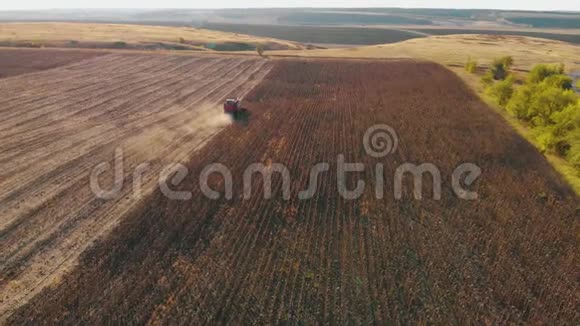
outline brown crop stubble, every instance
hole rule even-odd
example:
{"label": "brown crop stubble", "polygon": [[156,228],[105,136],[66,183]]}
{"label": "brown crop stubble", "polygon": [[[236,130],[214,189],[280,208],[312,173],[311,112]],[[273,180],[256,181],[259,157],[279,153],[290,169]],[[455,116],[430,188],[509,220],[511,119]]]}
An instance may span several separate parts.
{"label": "brown crop stubble", "polygon": [[70,64],[106,54],[108,52],[102,51],[76,51],[52,49],[10,49],[0,48],[0,78],[4,78],[23,74],[36,72]]}
{"label": "brown crop stubble", "polygon": [[[252,113],[249,127],[229,126],[189,162],[190,178],[179,187],[194,190],[193,202],[170,201],[157,191],[131,218],[124,220],[112,235],[84,255],[80,265],[60,286],[44,291],[13,316],[10,322],[37,321],[145,322],[160,323],[239,322],[271,323],[280,321],[381,323],[386,322],[518,322],[573,323],[577,316],[577,231],[576,199],[538,152],[515,133],[450,72],[435,64],[407,61],[385,62],[345,61],[291,61],[278,63],[261,85],[249,94],[247,105]],[[402,202],[392,199],[392,178],[395,168],[405,162],[432,162],[440,168],[445,181],[442,200],[413,201],[408,195]],[[250,200],[242,200],[241,177],[245,168],[252,162],[279,162],[287,165],[293,177],[291,201],[281,199],[281,179],[273,178],[274,199],[262,200],[261,178],[253,178],[254,194]],[[205,165],[212,162],[222,162],[231,168],[235,181],[233,201],[205,199],[197,186],[197,177]],[[367,128],[377,123],[387,123],[397,130],[401,140],[397,153],[379,160],[366,156],[361,139]],[[479,201],[459,201],[452,193],[449,179],[454,167],[463,162],[476,162],[485,172],[474,188],[480,195]],[[336,156],[344,153],[347,161],[366,163],[366,172],[348,175],[351,190],[359,178],[367,182],[367,190],[361,199],[349,202],[338,197],[336,181]],[[319,190],[312,200],[299,201],[296,193],[307,188],[310,167],[319,162],[329,162],[332,168],[319,179]],[[387,188],[384,200],[374,199],[374,164],[384,163]],[[213,176],[209,181],[215,188],[223,189],[223,179]]]}
{"label": "brown crop stubble", "polygon": [[[147,162],[151,164],[143,180],[143,194],[153,191],[160,169],[167,163],[182,161],[230,122],[224,121],[219,103],[227,96],[247,93],[272,67],[268,61],[225,57],[185,57],[157,55],[114,54],[31,75],[24,75],[0,80],[0,89],[8,96],[0,100],[0,163],[2,167],[0,174],[0,256],[2,276],[0,283],[1,294],[0,317],[4,317],[46,286],[55,283],[75,262],[79,254],[102,234],[106,234],[130,208],[139,201],[131,190],[132,172],[138,164]],[[91,168],[102,162],[111,162],[116,147],[124,150],[125,186],[115,200],[106,202],[97,198],[88,187]]]}

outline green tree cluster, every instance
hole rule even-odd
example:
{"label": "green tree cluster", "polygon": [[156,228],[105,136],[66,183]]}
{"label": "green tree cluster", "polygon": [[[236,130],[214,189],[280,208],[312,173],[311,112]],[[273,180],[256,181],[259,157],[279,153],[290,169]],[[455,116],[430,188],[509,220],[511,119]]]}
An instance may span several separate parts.
{"label": "green tree cluster", "polygon": [[490,96],[496,100],[500,106],[505,106],[509,102],[513,95],[514,91],[514,83],[515,79],[511,74],[503,80],[496,82],[491,82],[486,89],[486,94]]}
{"label": "green tree cluster", "polygon": [[534,67],[527,76],[525,84],[514,90],[512,85],[511,94],[506,102],[506,98],[510,92],[503,89],[509,86],[497,86],[511,79],[509,77],[502,81],[494,83],[487,88],[486,92],[493,97],[512,115],[525,122],[532,130],[532,134],[539,145],[541,150],[559,155],[565,158],[575,166],[580,167],[580,103],[577,96],[572,89],[572,79],[564,74],[564,65],[551,65],[539,64]]}
{"label": "green tree cluster", "polygon": [[556,75],[564,75],[564,65],[562,64],[552,65],[540,64],[533,67],[528,76],[528,82],[533,83],[538,83],[551,76]]}
{"label": "green tree cluster", "polygon": [[[507,79],[513,83],[514,79],[513,78],[509,78],[510,74],[510,69],[514,62],[513,58],[510,56],[506,56],[501,58],[495,59],[491,64],[488,71],[482,76],[481,81],[484,86],[488,88],[495,86],[495,81],[504,81]],[[494,94],[489,94],[493,97],[496,94],[505,94],[505,92],[510,92],[510,89],[514,86],[510,85],[506,85],[509,83],[503,83],[495,87],[500,89],[490,90],[490,92]],[[469,71],[467,66],[471,63],[471,58],[467,63],[465,68]]]}

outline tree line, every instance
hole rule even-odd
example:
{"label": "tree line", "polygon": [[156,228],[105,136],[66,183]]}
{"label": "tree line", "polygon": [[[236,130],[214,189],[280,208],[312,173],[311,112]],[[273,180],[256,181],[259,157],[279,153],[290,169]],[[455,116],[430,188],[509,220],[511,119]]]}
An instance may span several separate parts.
{"label": "tree line", "polygon": [[[531,131],[532,136],[542,151],[563,157],[577,168],[580,168],[580,102],[573,89],[573,80],[565,74],[565,66],[561,64],[538,64],[527,74],[523,80],[518,80],[511,70],[514,61],[512,57],[506,56],[493,61],[481,80],[485,87],[485,94],[489,96],[511,115],[524,123]],[[469,58],[465,67],[468,72],[473,73],[477,72],[477,62]]]}

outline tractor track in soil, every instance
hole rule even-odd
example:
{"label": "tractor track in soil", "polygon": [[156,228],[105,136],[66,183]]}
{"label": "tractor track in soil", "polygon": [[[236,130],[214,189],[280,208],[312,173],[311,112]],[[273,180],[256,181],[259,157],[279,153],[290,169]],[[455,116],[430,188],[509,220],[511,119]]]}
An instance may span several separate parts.
{"label": "tractor track in soil", "polygon": [[[229,125],[194,154],[182,155],[191,173],[179,187],[192,192],[193,200],[183,202],[168,199],[158,190],[153,191],[123,219],[111,234],[86,252],[77,267],[64,277],[64,283],[41,292],[11,317],[11,323],[39,320],[104,323],[112,320],[123,323],[277,323],[283,321],[313,323],[410,323],[414,321],[499,322],[538,321],[546,323],[574,323],[577,302],[577,199],[540,154],[474,95],[454,74],[433,63],[407,61],[277,60],[264,80],[245,97],[252,114],[249,126]],[[393,199],[392,178],[397,167],[406,162],[436,164],[443,179],[442,199],[415,201],[408,186],[402,201]],[[292,177],[291,199],[282,200],[282,178],[273,177],[272,199],[264,200],[262,179],[252,178],[253,196],[244,201],[242,178],[245,167],[255,163],[285,163]],[[197,178],[204,167],[216,161],[228,166],[234,177],[234,199],[209,200],[203,196]],[[378,160],[367,155],[361,141],[366,130],[377,123],[387,123],[397,131],[400,141],[398,152]],[[485,171],[475,188],[481,198],[476,201],[460,201],[453,193],[449,179],[455,167],[464,162],[475,162]],[[336,159],[341,153],[347,162],[361,162],[367,167],[363,172],[349,174],[346,180],[350,190],[363,179],[368,189],[359,200],[343,200],[338,194]],[[310,167],[325,161],[332,167],[318,179],[318,190],[311,200],[298,200],[298,192],[308,188]],[[384,199],[374,198],[377,162],[385,165],[386,189]],[[74,230],[93,229],[89,222],[100,223],[99,219],[85,218],[75,224]],[[224,179],[213,175],[209,180],[214,189],[224,190]],[[39,244],[34,253],[42,252],[45,243]],[[119,212],[109,205],[109,216]],[[219,83],[211,83],[210,89],[220,88]],[[14,257],[14,266],[22,262]]]}

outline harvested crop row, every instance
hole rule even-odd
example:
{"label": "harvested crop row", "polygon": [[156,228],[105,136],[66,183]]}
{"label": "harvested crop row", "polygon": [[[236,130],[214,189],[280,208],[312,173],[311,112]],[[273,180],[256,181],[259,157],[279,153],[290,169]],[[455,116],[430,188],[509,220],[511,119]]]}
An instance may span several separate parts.
{"label": "harvested crop row", "polygon": [[3,78],[45,70],[78,62],[98,56],[106,54],[106,51],[67,51],[50,49],[0,49],[0,78]]}
{"label": "harvested crop row", "polygon": [[[233,125],[223,130],[188,162],[189,175],[176,189],[191,191],[192,201],[169,200],[159,189],[112,233],[83,256],[80,265],[58,286],[44,291],[9,319],[14,324],[29,321],[152,323],[274,323],[282,321],[313,323],[408,323],[428,320],[435,323],[462,322],[515,322],[574,323],[577,304],[577,199],[555,174],[539,152],[512,131],[510,127],[478,100],[456,76],[436,64],[407,61],[387,62],[345,61],[279,61],[263,82],[248,95],[246,103],[251,112],[249,126]],[[410,180],[405,178],[403,200],[394,200],[393,177],[396,169],[405,162],[435,164],[442,173],[441,200],[432,200],[430,190],[435,181],[424,179],[424,200],[413,200]],[[290,200],[283,200],[283,180],[275,174],[272,180],[272,199],[263,199],[265,188],[260,177],[252,178],[252,197],[244,199],[243,175],[248,165],[258,162],[272,168],[274,163],[283,163],[291,174]],[[233,199],[209,200],[200,190],[198,176],[208,164],[217,162],[227,165],[233,176]],[[395,128],[400,141],[397,152],[379,159],[368,156],[362,141],[367,129],[381,122]],[[483,175],[470,189],[479,193],[478,201],[462,201],[455,195],[450,182],[454,169],[463,162],[472,162],[482,167]],[[344,155],[346,162],[364,163],[365,170],[346,175],[347,189],[354,189],[362,179],[367,189],[357,200],[344,200],[339,194],[337,156]],[[331,168],[319,176],[313,199],[300,200],[297,195],[311,184],[310,168],[323,161]],[[385,195],[381,200],[375,196],[378,162],[384,165]],[[226,184],[220,174],[209,177],[209,186],[224,193]]]}
{"label": "harvested crop row", "polygon": [[[99,236],[108,232],[141,197],[131,189],[132,171],[141,163],[150,163],[143,177],[142,196],[151,191],[164,164],[182,161],[232,121],[223,116],[219,104],[226,96],[246,94],[269,71],[271,64],[264,60],[217,57],[176,57],[164,55],[124,55],[110,54],[85,62],[85,66],[72,65],[34,74],[28,78],[21,76],[5,79],[0,85],[2,93],[17,94],[27,84],[32,85],[10,101],[0,104],[0,108],[8,117],[0,123],[0,163],[3,167],[0,173],[0,236],[2,270],[0,311],[3,316],[47,285],[52,283],[74,263],[79,254]],[[114,201],[99,200],[89,187],[89,175],[96,165],[103,162],[113,163],[115,149],[122,149],[126,185]]]}

